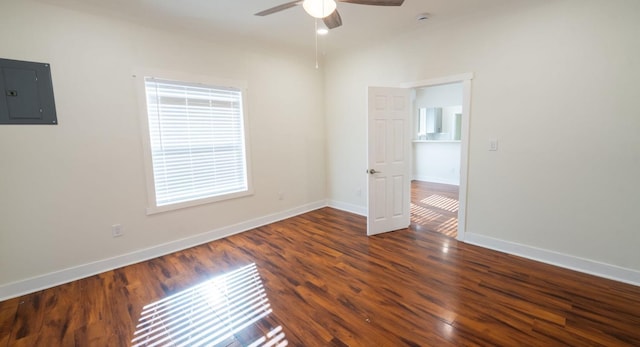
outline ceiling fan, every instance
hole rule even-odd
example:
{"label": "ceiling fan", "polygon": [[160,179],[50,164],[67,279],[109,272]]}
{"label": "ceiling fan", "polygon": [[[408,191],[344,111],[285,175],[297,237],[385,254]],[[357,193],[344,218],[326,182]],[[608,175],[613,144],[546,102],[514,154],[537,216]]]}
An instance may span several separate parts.
{"label": "ceiling fan", "polygon": [[307,13],[313,17],[322,19],[329,30],[342,25],[342,20],[336,8],[337,6],[335,1],[340,2],[364,5],[383,6],[401,6],[405,0],[300,0],[296,1],[291,1],[254,14],[257,16],[265,16],[291,8],[302,4],[303,7]]}

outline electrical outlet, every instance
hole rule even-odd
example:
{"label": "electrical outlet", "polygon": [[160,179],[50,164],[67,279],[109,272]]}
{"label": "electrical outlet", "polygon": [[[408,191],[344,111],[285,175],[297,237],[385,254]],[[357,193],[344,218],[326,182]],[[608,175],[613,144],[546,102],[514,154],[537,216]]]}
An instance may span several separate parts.
{"label": "electrical outlet", "polygon": [[112,234],[113,238],[123,236],[123,228],[121,224],[115,224],[111,226]]}

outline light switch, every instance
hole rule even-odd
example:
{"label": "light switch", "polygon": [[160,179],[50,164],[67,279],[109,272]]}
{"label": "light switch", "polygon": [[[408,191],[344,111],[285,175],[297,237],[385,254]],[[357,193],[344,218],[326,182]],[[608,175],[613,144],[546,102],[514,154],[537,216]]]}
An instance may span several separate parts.
{"label": "light switch", "polygon": [[490,139],[489,142],[489,151],[497,151],[498,149],[498,140],[496,139]]}

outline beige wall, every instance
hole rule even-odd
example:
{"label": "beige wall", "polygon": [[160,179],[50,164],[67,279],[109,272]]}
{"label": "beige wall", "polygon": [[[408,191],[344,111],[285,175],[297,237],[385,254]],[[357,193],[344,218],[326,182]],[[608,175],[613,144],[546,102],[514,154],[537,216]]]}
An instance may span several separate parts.
{"label": "beige wall", "polygon": [[[640,101],[637,84],[640,79],[640,2],[632,0],[568,0],[539,2],[506,8],[440,25],[427,25],[417,31],[392,40],[330,56],[326,74],[327,149],[328,193],[330,201],[362,208],[366,207],[365,194],[359,196],[354,192],[366,186],[366,87],[370,85],[391,85],[473,72],[470,135],[467,234],[483,236],[529,247],[635,270],[640,270],[640,221],[637,210],[640,206]],[[489,138],[499,139],[499,152],[488,152]]]}
{"label": "beige wall", "polygon": [[[187,238],[219,228],[324,200],[325,196],[324,154],[323,75],[313,68],[313,55],[301,55],[295,52],[261,48],[258,42],[245,42],[244,47],[227,42],[203,41],[139,26],[104,16],[96,16],[29,1],[1,1],[0,14],[0,57],[51,63],[59,126],[0,125],[0,289],[7,284]],[[144,213],[147,206],[137,89],[131,72],[139,68],[164,70],[246,81],[253,179],[255,194],[249,197],[148,216]],[[110,228],[115,223],[123,224],[125,237],[112,238]],[[284,200],[278,200],[278,191],[284,192]]]}

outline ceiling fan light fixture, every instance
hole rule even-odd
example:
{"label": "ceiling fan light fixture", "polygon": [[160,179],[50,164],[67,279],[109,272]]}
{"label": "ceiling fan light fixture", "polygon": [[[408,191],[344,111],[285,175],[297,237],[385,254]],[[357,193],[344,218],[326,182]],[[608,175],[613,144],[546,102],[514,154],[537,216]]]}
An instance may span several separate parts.
{"label": "ceiling fan light fixture", "polygon": [[330,15],[335,11],[337,6],[335,0],[304,0],[303,5],[304,10],[310,15],[315,18],[324,18]]}

